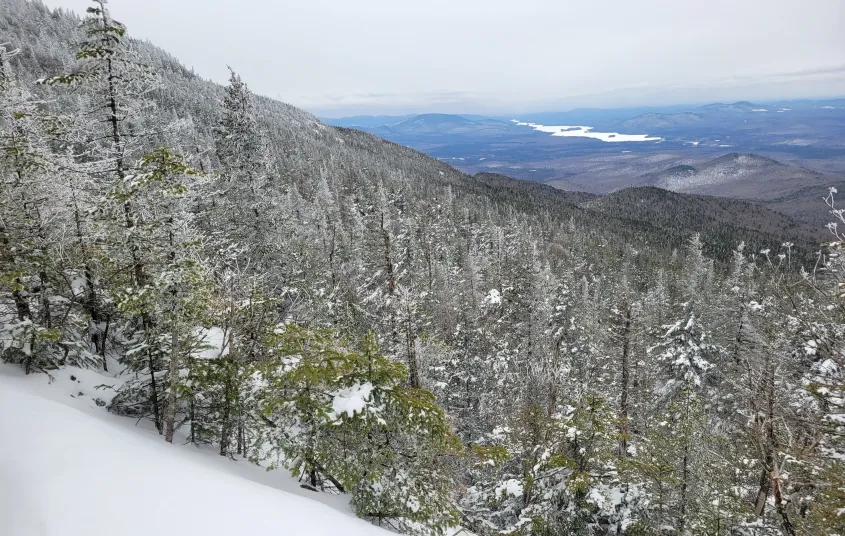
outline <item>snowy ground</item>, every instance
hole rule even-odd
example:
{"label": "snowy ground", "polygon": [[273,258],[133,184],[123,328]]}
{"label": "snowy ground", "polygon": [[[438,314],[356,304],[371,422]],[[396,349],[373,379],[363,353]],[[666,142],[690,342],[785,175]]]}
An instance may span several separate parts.
{"label": "snowy ground", "polygon": [[313,493],[303,489],[283,471],[267,472],[244,461],[232,461],[189,445],[171,445],[143,425],[136,427],[134,420],[110,415],[103,407],[114,393],[109,387],[121,381],[86,370],[68,368],[52,373],[54,381],[42,374],[26,376],[16,367],[0,364],[0,534],[12,536],[72,536],[267,535],[279,536],[312,535],[375,536],[389,533],[354,517],[344,497]]}

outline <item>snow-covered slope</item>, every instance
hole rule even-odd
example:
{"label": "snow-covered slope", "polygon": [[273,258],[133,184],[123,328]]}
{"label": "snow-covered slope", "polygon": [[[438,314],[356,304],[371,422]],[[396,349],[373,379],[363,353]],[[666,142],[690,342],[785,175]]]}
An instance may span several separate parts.
{"label": "snow-covered slope", "polygon": [[[17,368],[0,364],[0,534],[12,536],[147,536],[316,535],[377,536],[389,533],[352,516],[342,498],[301,490],[280,471],[268,473],[245,462],[233,462],[188,446],[171,445],[142,428],[133,428],[135,421],[110,415],[95,401],[109,399],[109,389],[97,386],[117,381],[85,370],[65,369],[55,372],[52,386],[45,375],[24,376]],[[331,504],[294,494],[300,492]]]}

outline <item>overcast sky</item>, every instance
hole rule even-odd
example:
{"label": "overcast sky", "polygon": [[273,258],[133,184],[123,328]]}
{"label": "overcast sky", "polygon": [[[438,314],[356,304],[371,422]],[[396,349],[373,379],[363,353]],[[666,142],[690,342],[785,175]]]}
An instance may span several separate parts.
{"label": "overcast sky", "polygon": [[[832,96],[845,96],[845,0],[275,0],[111,0],[109,5],[115,18],[127,25],[130,34],[163,47],[206,78],[225,83],[231,65],[254,91],[289,102],[322,116],[438,112],[505,114],[532,111],[560,111],[579,106],[611,107]],[[86,0],[45,0],[48,5],[71,8],[81,14],[90,3]]]}

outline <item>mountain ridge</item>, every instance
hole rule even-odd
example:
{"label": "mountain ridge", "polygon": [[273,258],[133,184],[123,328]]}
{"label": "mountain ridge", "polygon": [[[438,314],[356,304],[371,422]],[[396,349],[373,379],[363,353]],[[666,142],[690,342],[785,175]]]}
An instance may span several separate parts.
{"label": "mountain ridge", "polygon": [[842,179],[802,167],[783,163],[770,157],[748,153],[731,152],[695,165],[674,166],[644,175],[640,178],[647,184],[682,193],[718,196],[745,200],[771,207],[785,214],[801,219],[822,228],[831,217],[823,201],[828,188],[843,183]]}
{"label": "mountain ridge", "polygon": [[728,258],[732,251],[732,246],[742,241],[754,250],[776,248],[784,241],[792,242],[799,251],[811,252],[829,235],[826,230],[753,202],[722,197],[679,193],[655,186],[633,186],[603,195],[560,190],[542,183],[513,179],[503,175],[485,172],[477,174],[474,178],[515,191],[525,191],[585,210],[597,220],[599,214],[612,217],[614,221],[635,223],[641,228],[662,236],[671,243],[680,244],[696,233],[700,234],[710,253],[722,259]]}

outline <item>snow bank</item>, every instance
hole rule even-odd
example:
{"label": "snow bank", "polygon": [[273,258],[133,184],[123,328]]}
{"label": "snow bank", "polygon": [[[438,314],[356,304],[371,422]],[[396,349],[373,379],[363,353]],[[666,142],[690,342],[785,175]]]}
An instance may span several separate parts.
{"label": "snow bank", "polygon": [[[0,534],[19,536],[168,536],[200,534],[204,536],[258,535],[318,535],[375,536],[387,533],[338,509],[346,507],[341,496],[338,508],[257,482],[256,480],[295,482],[277,472],[267,473],[244,462],[232,462],[219,457],[205,456],[194,447],[167,444],[159,437],[131,427],[134,421],[107,414],[95,400],[108,397],[109,388],[96,386],[117,381],[86,371],[63,370],[56,373],[53,386],[44,375],[24,377],[16,368],[0,365]],[[332,496],[313,493],[315,499]]]}

